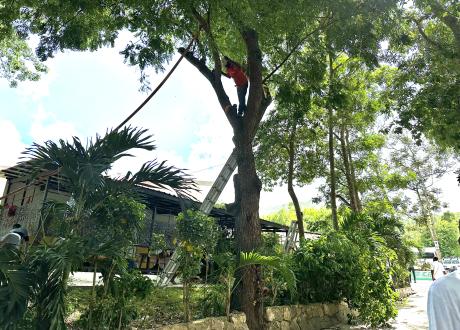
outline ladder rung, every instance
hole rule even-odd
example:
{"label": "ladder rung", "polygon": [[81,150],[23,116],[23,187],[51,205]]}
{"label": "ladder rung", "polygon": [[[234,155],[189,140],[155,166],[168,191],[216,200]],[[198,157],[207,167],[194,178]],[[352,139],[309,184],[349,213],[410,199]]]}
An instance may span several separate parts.
{"label": "ladder rung", "polygon": [[[206,214],[210,213],[214,205],[225,187],[227,183],[237,166],[237,162],[236,153],[234,149],[221,170],[218,176],[215,181],[202,203],[200,207],[200,211]],[[163,285],[167,285],[171,280],[177,270],[178,266],[176,262],[178,257],[178,253],[174,252],[165,268],[161,274],[159,283]]]}

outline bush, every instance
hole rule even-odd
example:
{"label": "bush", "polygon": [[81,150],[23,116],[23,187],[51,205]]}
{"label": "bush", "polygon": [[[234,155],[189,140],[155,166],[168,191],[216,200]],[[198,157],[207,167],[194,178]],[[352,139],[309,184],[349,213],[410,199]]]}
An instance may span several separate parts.
{"label": "bush", "polygon": [[227,290],[226,286],[222,284],[215,284],[204,287],[198,298],[198,305],[200,312],[200,317],[204,318],[207,317],[224,316],[226,312],[225,309],[225,302]]}
{"label": "bush", "polygon": [[216,224],[214,219],[199,211],[188,209],[178,215],[176,224],[177,236],[179,243],[176,251],[178,252],[178,272],[181,274],[183,287],[184,314],[186,323],[191,320],[191,304],[192,282],[193,278],[199,274],[201,269],[201,261],[203,257],[205,258],[206,270],[206,278],[208,270],[208,257],[214,252],[220,233],[219,227]]}
{"label": "bush", "polygon": [[105,287],[101,286],[97,288],[97,297],[96,301],[81,317],[77,324],[83,328],[106,329],[111,329],[124,328],[133,320],[139,317],[138,307],[133,302],[137,300],[143,300],[153,291],[153,282],[136,270],[131,272],[126,272],[114,278],[110,286],[108,291],[104,291]]}
{"label": "bush", "polygon": [[358,311],[360,320],[365,323],[374,326],[383,324],[396,315],[396,296],[391,286],[391,269],[387,269],[388,257],[394,254],[374,236],[372,237],[360,236],[358,231],[354,231],[352,237],[348,237],[346,233],[331,233],[316,240],[306,242],[294,255],[296,276],[298,283],[298,301],[303,304],[318,302],[331,302],[345,300],[350,307]]}

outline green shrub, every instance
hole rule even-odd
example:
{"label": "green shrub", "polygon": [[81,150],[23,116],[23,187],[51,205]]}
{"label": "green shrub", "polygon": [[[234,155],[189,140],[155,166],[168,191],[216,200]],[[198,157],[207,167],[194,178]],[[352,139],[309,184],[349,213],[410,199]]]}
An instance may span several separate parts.
{"label": "green shrub", "polygon": [[356,231],[349,237],[344,233],[331,233],[316,240],[306,242],[294,255],[296,276],[298,283],[298,299],[299,303],[330,302],[345,300],[350,307],[357,310],[361,321],[372,326],[383,324],[396,315],[396,310],[395,306],[396,296],[391,286],[391,269],[387,269],[388,256],[392,255],[391,251],[384,245],[379,244],[378,237],[372,237],[360,236],[360,231]]}
{"label": "green shrub", "polygon": [[138,300],[143,300],[153,291],[153,282],[136,270],[131,272],[126,272],[114,278],[109,290],[105,291],[105,287],[100,285],[97,289],[97,295],[96,302],[92,304],[91,311],[87,309],[76,324],[82,328],[105,329],[113,329],[124,328],[133,320],[139,317],[139,308],[133,303]]}
{"label": "green shrub", "polygon": [[225,305],[227,290],[226,286],[222,284],[215,284],[204,287],[199,297],[198,302],[198,306],[200,314],[200,317],[205,318],[203,317],[223,316],[226,314]]}
{"label": "green shrub", "polygon": [[204,256],[206,267],[206,278],[208,271],[208,258],[215,250],[220,234],[219,228],[216,224],[214,219],[199,211],[189,209],[177,215],[176,231],[177,229],[177,238],[179,242],[177,249],[178,257],[177,261],[179,265],[178,270],[182,278],[183,290],[184,312],[186,322],[190,321],[192,317],[191,305],[192,283],[193,278],[199,274],[201,269],[201,261]]}

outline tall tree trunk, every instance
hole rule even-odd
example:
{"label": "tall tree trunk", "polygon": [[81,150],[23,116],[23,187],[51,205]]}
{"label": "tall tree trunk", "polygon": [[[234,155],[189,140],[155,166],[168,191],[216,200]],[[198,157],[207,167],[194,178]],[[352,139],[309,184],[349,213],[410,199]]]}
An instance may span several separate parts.
{"label": "tall tree trunk", "polygon": [[333,123],[333,110],[330,106],[328,110],[329,114],[329,159],[330,181],[330,201],[331,207],[333,228],[337,230],[339,229],[338,224],[337,210],[336,199],[336,182],[335,169],[334,146]]}
{"label": "tall tree trunk", "polygon": [[[236,221],[236,237],[238,252],[247,252],[256,250],[260,244],[261,236],[261,232],[258,209],[259,205],[260,193],[262,185],[256,173],[255,164],[251,143],[247,145],[242,144],[238,149],[238,174],[235,179],[235,190],[240,190],[236,195],[239,199],[236,203],[240,206]],[[264,327],[262,297],[261,269],[257,266],[250,266],[243,269],[239,275],[242,276],[241,286],[238,290],[239,294],[239,303],[246,316],[248,325],[250,329],[261,329]]]}
{"label": "tall tree trunk", "polygon": [[[330,101],[328,101],[328,114],[329,142],[328,140],[329,148],[329,160],[330,182],[330,201],[331,207],[333,228],[337,231],[339,229],[338,224],[337,210],[336,197],[336,180],[335,169],[334,146],[334,132],[333,107]],[[329,97],[333,96],[332,95],[333,75],[334,74],[332,53],[329,53]]]}
{"label": "tall tree trunk", "polygon": [[344,170],[346,178],[348,189],[350,204],[350,206],[353,212],[357,212],[358,206],[357,208],[357,203],[355,198],[356,196],[354,189],[349,160],[348,148],[347,148],[345,136],[345,128],[343,123],[340,128],[340,138],[341,154],[344,166]]}
{"label": "tall tree trunk", "polygon": [[[223,87],[221,79],[221,66],[220,55],[215,45],[210,45],[214,66],[213,70],[207,67],[206,63],[197,58],[190,52],[184,54],[185,58],[200,71],[203,76],[211,83],[222,109],[233,129],[234,135],[233,139],[237,155],[238,173],[234,176],[235,194],[234,210],[236,215],[235,234],[239,252],[244,252],[256,250],[260,244],[261,234],[259,215],[259,203],[261,187],[261,182],[257,176],[252,143],[259,124],[267,108],[272,100],[267,90],[264,94],[262,72],[262,54],[260,50],[257,33],[253,29],[242,27],[241,36],[246,46],[249,81],[249,90],[247,104],[247,109],[243,117],[238,117],[231,107],[231,102]],[[236,290],[237,298],[237,304],[246,315],[249,329],[261,329],[265,328],[263,316],[261,286],[262,288],[260,266],[244,267],[240,273],[243,274],[241,283]],[[212,43],[212,37],[208,23],[196,11],[195,15]],[[184,48],[178,50],[184,53]]]}
{"label": "tall tree trunk", "polygon": [[356,173],[353,159],[349,141],[349,133],[348,129],[345,129],[345,136],[346,148],[348,155],[348,161],[350,165],[350,169],[353,188],[355,196],[354,200],[355,200],[358,213],[362,211],[362,204],[361,200],[359,196],[359,192],[356,179]]}
{"label": "tall tree trunk", "polygon": [[[435,242],[438,241],[436,230],[434,226],[433,217],[431,212],[423,199],[419,190],[420,189],[415,189],[415,190],[419,203],[421,207],[422,215],[425,219],[427,223],[426,222],[430,235],[430,236],[433,242],[433,245],[435,245]],[[441,253],[439,249],[440,248],[436,248],[436,253],[439,259],[440,257],[441,259]]]}
{"label": "tall tree trunk", "polygon": [[305,240],[305,233],[303,221],[303,216],[298,199],[294,190],[293,183],[294,166],[295,146],[295,138],[296,134],[297,124],[295,123],[293,127],[290,135],[289,144],[289,155],[288,178],[288,192],[292,200],[295,210],[298,227],[300,243],[302,244]]}

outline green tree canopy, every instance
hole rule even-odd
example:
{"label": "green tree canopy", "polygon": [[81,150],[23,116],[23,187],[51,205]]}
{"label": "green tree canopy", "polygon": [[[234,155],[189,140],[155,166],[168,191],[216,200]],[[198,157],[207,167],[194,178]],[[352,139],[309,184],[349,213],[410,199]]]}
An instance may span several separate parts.
{"label": "green tree canopy", "polygon": [[20,38],[17,32],[13,30],[2,29],[2,24],[0,21],[0,78],[5,78],[9,83],[11,87],[16,87],[20,81],[30,80],[35,81],[39,79],[42,73],[46,73],[46,68],[34,54],[27,44],[26,40]]}
{"label": "green tree canopy", "polygon": [[403,127],[408,128],[416,138],[421,138],[422,132],[430,138],[434,138],[439,145],[460,149],[460,15],[459,4],[455,1],[433,0],[416,0],[406,9],[404,23],[400,25],[391,43],[391,50],[396,52],[390,57],[397,64],[399,73],[393,85],[395,94],[398,101],[396,108],[399,116],[398,124]]}

